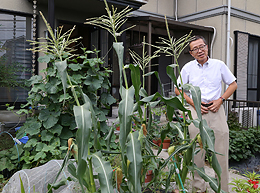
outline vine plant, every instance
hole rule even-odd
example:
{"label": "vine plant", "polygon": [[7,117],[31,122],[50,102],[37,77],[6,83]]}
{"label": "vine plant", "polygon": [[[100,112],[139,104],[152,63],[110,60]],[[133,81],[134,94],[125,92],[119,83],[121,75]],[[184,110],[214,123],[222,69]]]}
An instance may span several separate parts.
{"label": "vine plant", "polygon": [[[50,38],[39,38],[45,41],[30,41],[37,46],[31,51],[44,53],[46,54],[38,59],[39,63],[45,62],[49,64],[47,68],[43,70],[44,76],[38,75],[33,76],[27,83],[31,88],[27,102],[17,113],[27,113],[27,118],[25,124],[21,127],[16,135],[17,140],[21,138],[25,135],[28,135],[29,139],[27,143],[19,146],[19,156],[15,147],[1,152],[0,153],[0,159],[1,161],[0,170],[8,169],[16,171],[20,169],[31,168],[45,163],[53,159],[62,159],[66,154],[68,139],[76,136],[77,128],[73,111],[73,106],[82,102],[84,99],[81,94],[74,85],[77,85],[88,97],[93,108],[93,113],[99,118],[99,123],[96,127],[95,132],[91,134],[91,140],[90,149],[98,149],[106,147],[105,138],[105,133],[108,133],[109,128],[106,124],[106,115],[109,111],[107,107],[116,101],[109,93],[110,89],[109,75],[111,71],[105,68],[101,68],[103,61],[98,57],[98,51],[89,51],[82,47],[83,55],[78,55],[74,53],[75,49],[69,45],[76,42],[81,38],[69,39],[74,28],[64,33],[58,29],[56,37],[47,22],[43,17],[50,34]],[[64,61],[66,59],[66,74],[59,74],[58,72]],[[107,89],[107,91],[98,96],[100,88]],[[13,107],[8,105],[8,109],[12,111]],[[68,84],[64,79],[64,75],[68,80]],[[65,92],[69,87],[72,90]],[[96,56],[90,58],[90,54]]]}

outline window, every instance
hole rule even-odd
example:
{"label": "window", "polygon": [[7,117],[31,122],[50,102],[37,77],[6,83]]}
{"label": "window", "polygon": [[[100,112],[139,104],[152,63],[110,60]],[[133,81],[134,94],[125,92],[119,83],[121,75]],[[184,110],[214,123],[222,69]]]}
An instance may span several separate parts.
{"label": "window", "polygon": [[258,101],[259,98],[258,93],[258,87],[260,87],[260,86],[258,83],[258,74],[259,58],[259,54],[260,38],[250,37],[249,38],[248,57],[248,61],[247,80],[247,99],[250,101]]}
{"label": "window", "polygon": [[[27,50],[30,46],[27,40],[32,39],[32,21],[32,17],[27,16],[23,16],[9,13],[0,12],[0,49],[1,47],[0,56],[0,65],[9,69],[11,68],[16,69],[13,78],[17,81],[18,85],[23,83],[25,79],[29,79],[32,75],[31,71],[32,67],[32,52]],[[26,102],[28,90],[16,85],[12,86],[8,85],[8,80],[7,83],[2,82],[11,77],[5,77],[5,80],[0,81],[0,102],[1,106],[6,103],[19,104]]]}
{"label": "window", "polygon": [[243,32],[235,31],[236,46],[235,47],[235,76],[237,77],[237,81],[238,87],[236,93],[236,100],[253,101],[260,101],[260,82],[259,84],[260,78],[260,57],[259,59],[260,51],[260,37]]}

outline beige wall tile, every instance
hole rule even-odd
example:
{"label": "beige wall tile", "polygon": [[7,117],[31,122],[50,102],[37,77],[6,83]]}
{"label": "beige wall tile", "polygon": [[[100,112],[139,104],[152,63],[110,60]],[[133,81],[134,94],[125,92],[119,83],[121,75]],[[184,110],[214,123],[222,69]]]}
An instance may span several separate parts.
{"label": "beige wall tile", "polygon": [[258,0],[247,0],[246,9],[246,11],[254,13],[260,15],[260,1]]}
{"label": "beige wall tile", "polygon": [[10,10],[15,11],[23,12],[28,13],[32,13],[32,3],[30,3],[26,0],[1,0],[0,7],[2,9]]}
{"label": "beige wall tile", "polygon": [[222,6],[223,5],[223,1],[221,0],[197,0],[197,12],[203,11],[209,9],[216,7]]}
{"label": "beige wall tile", "polygon": [[174,16],[175,7],[174,0],[158,0],[159,4],[158,2],[158,13],[164,15],[170,16]]}
{"label": "beige wall tile", "polygon": [[149,0],[147,4],[144,5],[139,9],[142,10],[151,12],[158,13],[158,0]]}

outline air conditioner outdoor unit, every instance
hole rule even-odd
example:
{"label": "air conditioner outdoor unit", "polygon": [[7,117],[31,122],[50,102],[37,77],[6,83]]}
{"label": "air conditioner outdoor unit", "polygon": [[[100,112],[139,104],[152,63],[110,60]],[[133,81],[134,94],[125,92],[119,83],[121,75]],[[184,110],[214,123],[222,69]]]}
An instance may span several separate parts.
{"label": "air conditioner outdoor unit", "polygon": [[235,112],[239,113],[238,114],[239,119],[239,123],[243,126],[242,127],[250,128],[248,127],[255,127],[259,124],[258,121],[258,110],[257,108],[247,107],[243,107],[241,108],[234,108]]}

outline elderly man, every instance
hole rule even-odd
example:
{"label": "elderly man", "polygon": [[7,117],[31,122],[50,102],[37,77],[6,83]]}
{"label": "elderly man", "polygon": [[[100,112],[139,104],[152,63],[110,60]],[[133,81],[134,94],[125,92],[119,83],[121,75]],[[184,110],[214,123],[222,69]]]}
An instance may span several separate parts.
{"label": "elderly man", "polygon": [[[196,36],[189,44],[190,54],[196,59],[185,64],[181,71],[181,76],[184,84],[187,83],[200,87],[201,93],[201,108],[202,118],[206,120],[210,128],[213,129],[215,136],[215,151],[223,155],[217,155],[219,163],[222,169],[221,182],[221,186],[224,191],[228,192],[228,176],[229,178],[228,169],[229,134],[229,131],[224,111],[223,102],[232,95],[237,88],[236,79],[224,62],[214,59],[209,58],[208,53],[208,46],[203,36]],[[195,172],[193,183],[193,186],[196,192],[205,192],[206,188],[205,181]],[[205,162],[205,158],[201,152],[195,156],[195,163],[199,168],[204,167]],[[193,119],[197,119],[197,116],[192,98],[185,94],[184,95],[186,100],[191,106],[191,111]],[[190,137],[194,138],[199,131],[192,123],[189,128]],[[222,81],[229,86],[226,90],[223,95],[221,95],[222,89]],[[180,94],[176,87],[175,92],[178,96]],[[180,83],[180,76],[178,79],[178,83]]]}

